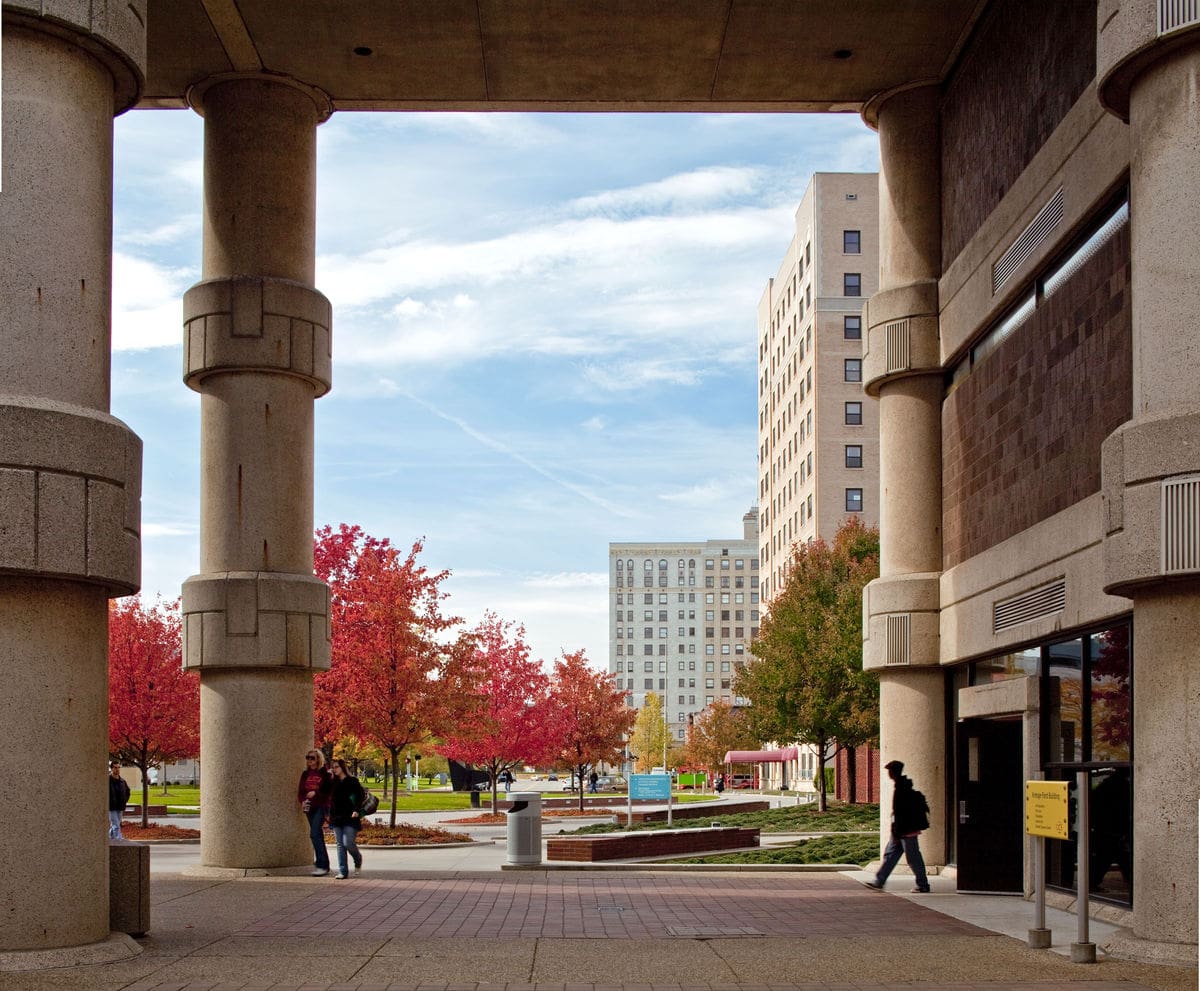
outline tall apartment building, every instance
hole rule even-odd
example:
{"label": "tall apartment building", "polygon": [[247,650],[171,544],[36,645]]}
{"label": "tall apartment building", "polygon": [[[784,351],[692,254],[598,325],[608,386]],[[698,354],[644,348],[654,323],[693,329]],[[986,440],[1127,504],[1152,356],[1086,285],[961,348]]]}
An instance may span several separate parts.
{"label": "tall apartment building", "polygon": [[649,691],[664,698],[673,740],[684,740],[688,719],[716,700],[734,701],[731,685],[734,671],[749,657],[750,644],[759,627],[758,511],[756,506],[744,515],[741,538],[685,542],[610,543],[610,643],[609,672],[615,675],[619,686],[631,693],[630,705],[641,708]]}
{"label": "tall apartment building", "polygon": [[878,175],[874,173],[815,173],[795,214],[795,232],[776,276],[769,281],[758,306],[758,401],[760,540],[763,602],[768,602],[782,587],[794,543],[816,537],[831,538],[843,521],[852,514],[875,526],[879,521],[878,403],[864,394],[862,369],[863,303],[876,290],[878,277]]}

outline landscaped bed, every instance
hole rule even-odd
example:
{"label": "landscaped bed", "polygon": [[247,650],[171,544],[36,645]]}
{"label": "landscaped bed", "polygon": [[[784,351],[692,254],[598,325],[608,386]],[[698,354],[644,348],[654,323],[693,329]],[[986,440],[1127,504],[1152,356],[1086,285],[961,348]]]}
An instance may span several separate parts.
{"label": "landscaped bed", "polygon": [[864,866],[880,857],[879,835],[848,834],[843,836],[824,836],[775,847],[762,847],[741,852],[673,860],[670,863],[703,864],[834,864]]}
{"label": "landscaped bed", "polygon": [[[715,808],[712,815],[696,820],[678,820],[670,828],[704,828],[715,822],[721,825],[757,828],[764,834],[775,833],[816,833],[879,830],[879,806],[875,804],[852,805],[830,802],[826,813],[817,812],[814,804],[776,808],[762,811],[720,815]],[[624,826],[605,823],[599,823],[579,827],[574,834],[602,833],[624,830]],[[635,823],[634,829],[668,829],[665,822]]]}
{"label": "landscaped bed", "polygon": [[[359,830],[356,842],[365,846],[397,846],[463,843],[472,842],[471,837],[465,834],[401,823],[393,828],[386,825],[373,823]],[[147,827],[128,824],[123,825],[123,834],[126,839],[134,841],[165,840],[194,840],[200,837],[200,830],[153,822]],[[327,838],[330,843],[334,842],[332,834],[327,832]]]}

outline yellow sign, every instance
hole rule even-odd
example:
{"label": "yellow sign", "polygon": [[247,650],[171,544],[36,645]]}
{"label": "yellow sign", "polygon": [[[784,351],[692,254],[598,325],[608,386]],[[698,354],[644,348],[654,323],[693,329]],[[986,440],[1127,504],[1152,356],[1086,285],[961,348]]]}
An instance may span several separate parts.
{"label": "yellow sign", "polygon": [[1026,834],[1061,839],[1070,839],[1068,808],[1068,782],[1042,781],[1026,781],[1025,790]]}

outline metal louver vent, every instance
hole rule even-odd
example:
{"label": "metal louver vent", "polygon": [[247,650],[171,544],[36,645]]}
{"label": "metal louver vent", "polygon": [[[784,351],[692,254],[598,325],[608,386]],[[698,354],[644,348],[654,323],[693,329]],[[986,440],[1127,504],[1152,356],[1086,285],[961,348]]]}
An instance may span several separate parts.
{"label": "metal louver vent", "polygon": [[910,661],[910,644],[911,614],[906,614],[887,615],[886,620],[886,643],[885,664],[889,666],[896,665],[908,665]]}
{"label": "metal louver vent", "polygon": [[1158,19],[1157,34],[1161,36],[1200,23],[1200,0],[1158,0]]}
{"label": "metal louver vent", "polygon": [[904,319],[886,324],[886,369],[888,373],[906,370],[910,368],[909,326],[909,319]]}
{"label": "metal louver vent", "polygon": [[1047,238],[1050,233],[1062,222],[1064,215],[1064,201],[1063,190],[1061,187],[1051,198],[993,267],[993,293],[998,292],[1012,277],[1020,266]]}
{"label": "metal louver vent", "polygon": [[1059,578],[1053,582],[993,604],[993,632],[997,633],[1015,626],[1052,615],[1063,610],[1065,606],[1065,578]]}
{"label": "metal louver vent", "polygon": [[1162,528],[1161,539],[1162,573],[1167,574],[1200,571],[1200,474],[1165,480],[1161,483],[1162,499]]}

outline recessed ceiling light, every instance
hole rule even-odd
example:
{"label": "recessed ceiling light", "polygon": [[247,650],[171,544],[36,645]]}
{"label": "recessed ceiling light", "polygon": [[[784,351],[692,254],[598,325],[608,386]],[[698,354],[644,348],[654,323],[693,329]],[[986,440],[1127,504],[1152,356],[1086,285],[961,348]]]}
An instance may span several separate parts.
{"label": "recessed ceiling light", "polygon": [[852,51],[847,49],[840,49],[833,52],[833,58],[840,60],[845,60],[852,57]]}
{"label": "recessed ceiling light", "polygon": [[358,56],[369,56],[373,54],[373,49],[366,46],[358,46],[353,49],[353,53]]}

